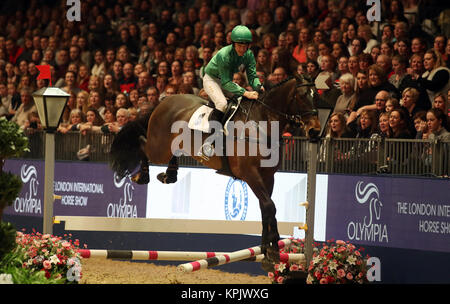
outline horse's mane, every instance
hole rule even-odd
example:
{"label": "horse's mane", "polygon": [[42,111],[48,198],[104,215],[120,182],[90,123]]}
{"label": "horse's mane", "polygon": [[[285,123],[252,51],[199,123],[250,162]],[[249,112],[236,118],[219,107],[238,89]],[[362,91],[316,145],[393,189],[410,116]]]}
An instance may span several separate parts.
{"label": "horse's mane", "polygon": [[275,84],[269,83],[267,85],[267,89],[266,87],[267,92],[269,92],[283,85],[287,82],[294,78],[295,77],[290,76],[280,82]]}

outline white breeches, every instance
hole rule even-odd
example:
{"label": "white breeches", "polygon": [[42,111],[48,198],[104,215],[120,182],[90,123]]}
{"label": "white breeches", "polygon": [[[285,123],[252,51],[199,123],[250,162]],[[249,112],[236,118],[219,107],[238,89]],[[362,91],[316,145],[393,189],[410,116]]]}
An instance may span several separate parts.
{"label": "white breeches", "polygon": [[205,91],[208,95],[209,97],[215,105],[216,108],[222,112],[226,110],[227,105],[227,101],[221,87],[220,80],[216,78],[212,77],[207,74],[205,74],[203,78],[203,87]]}

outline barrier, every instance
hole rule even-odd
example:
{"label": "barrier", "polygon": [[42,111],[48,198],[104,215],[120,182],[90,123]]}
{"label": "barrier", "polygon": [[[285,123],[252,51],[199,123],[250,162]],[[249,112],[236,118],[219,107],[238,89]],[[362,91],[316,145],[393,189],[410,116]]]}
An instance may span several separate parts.
{"label": "barrier", "polygon": [[[220,234],[252,234],[261,235],[261,222],[257,221],[238,221],[216,220],[195,220],[142,218],[114,218],[79,216],[55,216],[54,223],[64,222],[65,230],[90,231],[117,231],[140,232],[155,232],[178,233],[197,233]],[[278,222],[278,230],[281,235],[292,235],[295,227],[301,227],[305,224],[296,222]]]}
{"label": "barrier", "polygon": [[[356,138],[344,139],[334,139],[322,138],[319,143],[319,157],[317,161],[318,173],[370,174],[375,174],[381,169],[385,173],[408,175],[419,175],[440,176],[449,174],[450,166],[449,152],[450,146],[450,141],[439,141],[408,139],[383,139],[379,138],[365,139]],[[56,160],[74,161],[78,160],[76,152],[87,145],[91,145],[90,161],[106,162],[111,144],[114,138],[113,134],[101,134],[91,133],[81,136],[79,132],[69,132],[65,134],[56,134],[55,156]],[[291,172],[307,172],[308,156],[307,151],[308,139],[304,137],[284,137],[284,143],[280,171]],[[42,159],[44,155],[43,144],[43,132],[36,132],[28,135],[31,150],[22,157],[26,158]],[[189,157],[181,156],[179,160],[179,166],[196,167],[204,167],[201,163]]]}
{"label": "barrier", "polygon": [[[155,251],[133,250],[109,250],[87,249],[79,249],[77,253],[80,253],[81,257],[86,259],[91,258],[121,259],[124,260],[143,260],[176,261],[188,261],[204,259],[224,255],[229,255],[229,252],[199,252],[177,251]],[[280,261],[285,263],[292,262],[300,263],[305,260],[304,254],[296,254],[280,253]],[[259,262],[263,259],[264,255],[260,254],[241,261]]]}
{"label": "barrier", "polygon": [[[179,271],[186,272],[191,272],[199,270],[229,263],[239,261],[253,257],[261,254],[261,245],[237,251],[227,254],[210,257],[203,259],[198,260],[193,262],[182,264],[177,267]],[[283,239],[278,242],[279,249],[283,248],[291,243],[291,239]]]}

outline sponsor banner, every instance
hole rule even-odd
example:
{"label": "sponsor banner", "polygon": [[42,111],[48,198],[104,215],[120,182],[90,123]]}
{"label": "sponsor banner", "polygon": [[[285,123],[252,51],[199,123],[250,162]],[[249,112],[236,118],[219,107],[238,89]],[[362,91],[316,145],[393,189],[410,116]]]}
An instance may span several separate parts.
{"label": "sponsor banner", "polygon": [[[84,162],[80,163],[64,162],[57,162],[55,166],[54,185],[54,194],[63,197],[54,201],[54,215],[67,216],[89,216],[112,217],[146,217],[146,195],[147,187],[132,183],[129,176],[119,180],[106,164]],[[8,160],[5,164],[5,169],[21,177],[23,184],[22,191],[12,206],[5,209],[5,214],[42,217],[44,205],[44,162],[32,160]]]}
{"label": "sponsor banner", "polygon": [[[215,170],[203,168],[178,168],[178,181],[173,184],[162,184],[156,178],[157,174],[165,171],[167,167],[150,166],[150,180],[147,193],[147,218],[191,219],[210,220],[261,221],[261,212],[259,206],[259,201],[249,186],[245,182],[215,173]],[[279,222],[296,222],[301,223],[306,222],[305,214],[305,208],[298,205],[306,200],[307,184],[307,174],[276,172],[272,198],[277,210],[276,217]],[[327,175],[317,175],[317,182],[315,217],[315,240],[325,241],[325,236],[327,191]],[[304,237],[303,231],[295,232],[296,237]]]}
{"label": "sponsor banner", "polygon": [[326,232],[326,239],[341,239],[355,243],[376,246],[423,250],[450,252],[450,203],[448,193],[450,184],[448,180],[408,178],[396,178],[376,177],[329,175]]}

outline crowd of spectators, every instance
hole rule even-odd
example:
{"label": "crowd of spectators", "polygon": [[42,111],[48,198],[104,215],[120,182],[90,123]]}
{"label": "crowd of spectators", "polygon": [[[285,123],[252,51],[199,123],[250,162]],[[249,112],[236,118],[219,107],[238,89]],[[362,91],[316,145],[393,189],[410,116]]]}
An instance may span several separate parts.
{"label": "crowd of spectators", "polygon": [[[231,43],[230,38],[231,31],[237,24],[244,24],[252,30],[254,40],[251,47],[256,59],[258,76],[263,84],[275,84],[298,74],[307,74],[313,81],[318,75],[325,76],[328,87],[319,90],[320,97],[333,109],[325,136],[369,138],[374,134],[391,138],[448,138],[450,71],[450,11],[437,1],[399,0],[381,1],[381,22],[368,22],[366,1],[348,0],[243,0],[225,1],[205,0],[175,1],[135,0],[81,0],[80,15],[82,21],[70,21],[65,17],[69,7],[64,0],[56,1],[30,0],[20,7],[21,1],[6,1],[0,13],[0,115],[16,122],[25,129],[38,129],[41,125],[30,93],[49,84],[47,80],[37,79],[39,72],[35,65],[51,65],[51,83],[71,94],[58,132],[86,132],[117,133],[124,124],[149,111],[169,96],[175,94],[194,94],[208,99],[202,87],[203,70],[209,61],[220,48]],[[248,87],[244,73],[236,73],[232,79],[241,86]]]}

